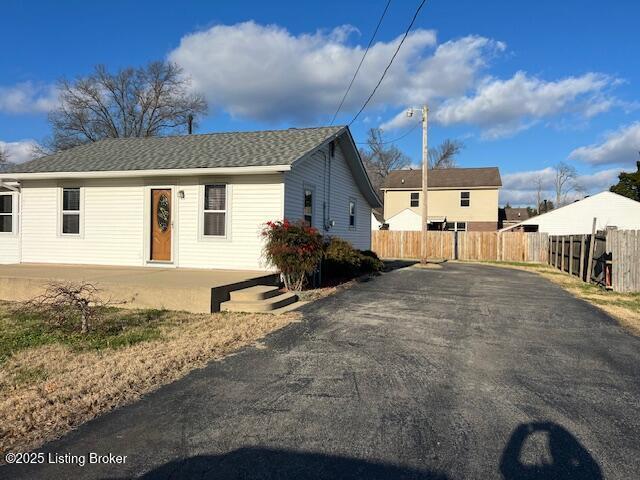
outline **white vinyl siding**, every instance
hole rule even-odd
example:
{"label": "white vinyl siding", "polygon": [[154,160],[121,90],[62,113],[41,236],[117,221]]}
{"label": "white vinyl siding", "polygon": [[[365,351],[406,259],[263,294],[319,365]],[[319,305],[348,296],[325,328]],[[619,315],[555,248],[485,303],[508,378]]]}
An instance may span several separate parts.
{"label": "white vinyl siding", "polygon": [[[173,205],[173,234],[174,266],[200,268],[268,270],[261,258],[263,242],[260,233],[265,222],[282,218],[282,174],[238,176],[220,178],[205,178],[187,177],[179,179],[116,179],[86,180],[82,182],[82,235],[60,235],[58,214],[63,210],[59,203],[61,187],[56,181],[29,181],[23,183],[22,262],[112,265],[147,265],[149,250],[149,223],[150,188],[167,186],[176,192],[184,191],[184,199],[175,194]],[[228,218],[225,237],[201,236],[204,184],[226,184],[227,192],[226,214]],[[0,262],[11,263],[19,261],[14,254],[9,259],[5,249],[0,255]]]}
{"label": "white vinyl siding", "polygon": [[22,262],[116,265],[143,265],[144,184],[140,179],[118,179],[116,180],[86,180],[82,182],[82,235],[61,235],[62,186],[53,181],[24,181],[22,188]]}
{"label": "white vinyl siding", "polygon": [[[183,178],[177,189],[184,192],[184,198],[178,199],[179,217],[179,228],[176,232],[177,236],[177,260],[180,267],[256,270],[270,270],[262,259],[263,240],[260,234],[266,222],[282,219],[282,174],[270,174],[266,175],[204,178]],[[227,184],[227,201],[228,229],[224,238],[212,236],[203,236],[199,234],[201,226],[199,202],[201,198],[200,193],[202,185]]]}
{"label": "white vinyl siding", "polygon": [[[313,225],[319,229],[322,234],[340,237],[352,243],[355,248],[364,249],[369,249],[371,245],[371,207],[361,193],[354,180],[350,169],[339,145],[336,143],[335,154],[331,161],[330,173],[328,164],[325,170],[325,158],[320,152],[295,162],[291,171],[285,173],[285,217],[292,221],[304,219],[304,188],[310,184],[314,185]],[[349,228],[349,200],[355,200],[356,208],[356,227]],[[335,221],[335,225],[328,231],[323,231],[323,214],[326,210],[326,219]],[[325,146],[324,151],[329,157],[329,148]]]}

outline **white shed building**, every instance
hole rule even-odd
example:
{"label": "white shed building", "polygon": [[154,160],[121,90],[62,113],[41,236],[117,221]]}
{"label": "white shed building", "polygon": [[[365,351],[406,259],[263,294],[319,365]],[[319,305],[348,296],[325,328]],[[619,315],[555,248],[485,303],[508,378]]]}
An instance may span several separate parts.
{"label": "white shed building", "polygon": [[596,217],[596,230],[603,230],[607,227],[616,227],[620,230],[640,230],[640,203],[626,197],[607,191],[605,191],[584,199],[531,218],[500,230],[505,231],[523,229],[542,232],[554,235],[590,234],[592,230],[593,220]]}

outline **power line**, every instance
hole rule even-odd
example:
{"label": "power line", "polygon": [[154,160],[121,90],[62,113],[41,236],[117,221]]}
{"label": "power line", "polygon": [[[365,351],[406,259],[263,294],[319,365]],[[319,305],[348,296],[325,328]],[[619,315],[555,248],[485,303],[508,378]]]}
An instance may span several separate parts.
{"label": "power line", "polygon": [[[387,141],[382,142],[378,142],[377,144],[382,145],[393,143],[400,140],[404,138],[414,131],[419,125],[420,127],[420,123],[416,123],[416,124],[403,134],[400,136],[394,139]],[[370,143],[368,142],[356,142],[357,144],[362,145],[367,145]]]}
{"label": "power line", "polygon": [[373,42],[375,38],[383,19],[384,18],[392,0],[388,0],[383,12],[371,37],[363,55],[357,68],[345,92],[337,109],[332,118],[330,125],[334,125],[333,124],[336,118],[343,105],[346,98],[357,76],[362,65]]}
{"label": "power line", "polygon": [[405,33],[392,57],[388,64],[384,70],[382,76],[365,102],[358,112],[353,118],[349,124],[349,126],[352,125],[368,104],[373,97],[384,78],[387,72],[391,66],[400,49],[408,35],[419,13],[423,6],[426,2],[426,0],[422,0],[415,13]]}

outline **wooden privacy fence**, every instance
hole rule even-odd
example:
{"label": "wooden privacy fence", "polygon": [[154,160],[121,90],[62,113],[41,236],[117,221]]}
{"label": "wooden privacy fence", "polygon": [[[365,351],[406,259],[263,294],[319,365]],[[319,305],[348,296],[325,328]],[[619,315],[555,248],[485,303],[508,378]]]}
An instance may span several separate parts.
{"label": "wooden privacy fence", "polygon": [[[548,254],[548,235],[541,233],[517,232],[463,232],[429,231],[427,235],[428,246],[427,257],[432,258],[457,259],[464,260],[482,260],[547,263]],[[380,230],[372,232],[372,248],[381,258],[412,259],[419,259],[421,255],[421,231],[398,231]]]}
{"label": "wooden privacy fence", "polygon": [[640,292],[640,230],[606,230],[606,249],[611,255],[612,268],[611,283],[613,290],[620,292]]}
{"label": "wooden privacy fence", "polygon": [[624,230],[608,229],[589,235],[550,236],[549,241],[549,264],[571,275],[576,276],[585,282],[597,284],[618,292],[640,292],[640,232],[635,230]]}

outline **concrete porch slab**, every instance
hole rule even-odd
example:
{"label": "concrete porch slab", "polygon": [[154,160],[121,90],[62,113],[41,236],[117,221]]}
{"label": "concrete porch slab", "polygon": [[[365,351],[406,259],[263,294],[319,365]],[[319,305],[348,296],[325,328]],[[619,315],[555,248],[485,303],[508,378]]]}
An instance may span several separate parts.
{"label": "concrete porch slab", "polygon": [[42,293],[49,283],[62,281],[87,282],[91,283],[101,290],[103,296],[119,302],[125,301],[124,308],[163,308],[171,310],[182,310],[197,313],[207,313],[219,310],[219,304],[228,299],[229,291],[254,285],[275,285],[278,281],[277,274],[261,271],[223,270],[152,267],[130,267],[86,265],[30,264],[0,265],[0,300],[23,301]]}

